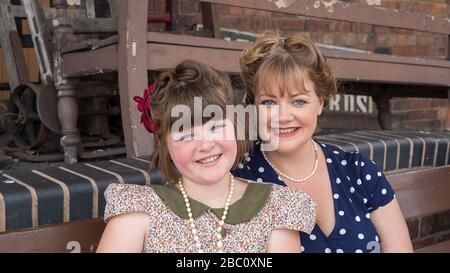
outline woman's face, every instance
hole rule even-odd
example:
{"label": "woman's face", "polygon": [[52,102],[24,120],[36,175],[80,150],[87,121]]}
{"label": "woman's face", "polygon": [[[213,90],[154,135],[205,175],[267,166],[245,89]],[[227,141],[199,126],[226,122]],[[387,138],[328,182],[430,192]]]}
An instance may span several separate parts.
{"label": "woman's face", "polygon": [[222,120],[211,120],[202,125],[192,127],[186,130],[179,132],[173,132],[169,133],[166,140],[168,145],[168,149],[173,163],[184,178],[196,183],[205,184],[210,184],[220,182],[230,171],[236,159],[237,153],[237,143],[235,137],[234,126],[230,120],[226,119]]}
{"label": "woman's face", "polygon": [[323,98],[318,97],[314,89],[314,83],[306,77],[304,79],[304,85],[306,89],[290,86],[283,96],[281,94],[280,85],[276,82],[271,82],[266,88],[259,88],[260,92],[256,95],[255,102],[259,110],[259,126],[267,131],[267,137],[272,141],[278,142],[277,146],[275,150],[280,153],[290,153],[310,140],[316,129],[318,116],[321,114],[324,102]]}

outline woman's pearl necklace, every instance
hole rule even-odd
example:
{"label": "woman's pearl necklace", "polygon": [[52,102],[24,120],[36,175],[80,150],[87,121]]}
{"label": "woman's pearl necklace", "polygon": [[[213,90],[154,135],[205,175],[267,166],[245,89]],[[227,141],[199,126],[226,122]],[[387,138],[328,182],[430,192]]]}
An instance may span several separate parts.
{"label": "woman's pearl necklace", "polygon": [[[201,244],[193,217],[189,200],[188,196],[183,186],[182,179],[180,177],[178,184],[180,190],[183,196],[186,206],[189,219],[189,222],[191,229],[192,234],[194,238],[195,243],[198,253],[204,253],[204,251]],[[218,227],[216,230],[217,245],[218,252],[223,252],[223,245],[221,232],[223,228],[224,222],[228,213],[229,205],[233,194],[234,186],[234,177],[230,172],[230,188],[227,200],[226,201],[224,211]]]}
{"label": "woman's pearl necklace", "polygon": [[275,167],[268,159],[264,151],[262,151],[262,153],[265,159],[272,168],[279,174],[285,178],[289,179],[291,181],[298,183],[304,182],[306,181],[314,175],[317,169],[318,165],[318,156],[317,147],[316,143],[312,140],[313,146],[314,146],[315,158],[315,163],[314,167],[312,171],[309,175],[304,178],[300,179],[296,179],[289,176],[285,174]]}

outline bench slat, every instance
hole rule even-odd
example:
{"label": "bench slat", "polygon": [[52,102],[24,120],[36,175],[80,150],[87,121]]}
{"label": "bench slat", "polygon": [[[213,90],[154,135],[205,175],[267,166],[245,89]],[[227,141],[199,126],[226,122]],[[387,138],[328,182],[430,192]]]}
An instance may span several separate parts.
{"label": "bench slat", "polygon": [[401,207],[403,214],[406,219],[414,217],[423,216],[445,211],[450,209],[450,179],[450,166],[442,166],[444,167],[430,168],[425,170],[421,169],[405,172],[395,173],[388,175],[388,179],[392,186],[395,192]]}

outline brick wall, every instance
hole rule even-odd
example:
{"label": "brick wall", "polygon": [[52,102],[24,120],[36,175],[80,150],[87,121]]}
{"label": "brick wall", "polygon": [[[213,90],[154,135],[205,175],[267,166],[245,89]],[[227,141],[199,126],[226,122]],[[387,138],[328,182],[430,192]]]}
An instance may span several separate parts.
{"label": "brick wall", "polygon": [[407,223],[411,239],[413,243],[414,249],[422,248],[426,246],[444,241],[450,240],[450,210],[436,214],[417,218],[407,219]]}
{"label": "brick wall", "polygon": [[[447,58],[447,50],[448,38],[444,35],[433,34],[354,23],[308,18],[297,16],[278,14],[269,12],[218,5],[217,10],[221,27],[254,33],[258,33],[267,30],[277,30],[285,34],[300,32],[308,33],[315,42],[334,45],[405,56],[428,57],[443,59]],[[404,129],[449,129],[448,118],[448,103],[446,99],[430,99],[398,98],[391,101],[391,110],[393,114],[393,127]],[[373,3],[379,2],[381,7],[402,11],[421,12],[436,16],[449,16],[450,0],[380,0]],[[190,0],[177,0],[174,8],[176,29],[180,32],[192,30],[195,25],[202,23],[200,5],[198,1]],[[152,0],[151,7],[156,12],[163,12],[165,4],[165,0]],[[367,0],[343,0],[347,2],[367,3]],[[155,25],[151,27],[156,30],[159,26]]]}

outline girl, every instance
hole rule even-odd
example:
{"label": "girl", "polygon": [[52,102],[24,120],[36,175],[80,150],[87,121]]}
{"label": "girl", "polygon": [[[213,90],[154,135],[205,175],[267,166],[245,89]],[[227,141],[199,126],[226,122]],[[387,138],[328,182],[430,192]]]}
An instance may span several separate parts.
{"label": "girl", "polygon": [[[321,144],[312,139],[317,125],[317,119],[329,97],[336,92],[336,83],[332,72],[318,49],[306,35],[296,34],[285,39],[274,33],[266,33],[261,35],[254,45],[243,51],[241,58],[242,77],[246,91],[246,102],[258,106],[263,113],[278,108],[278,114],[272,117],[265,123],[260,121],[260,126],[266,127],[270,138],[278,138],[278,147],[274,150],[265,152],[258,143],[248,159],[247,167],[241,166],[234,174],[240,177],[260,181],[266,181],[301,190],[308,193],[318,204],[317,224],[310,235],[301,233],[303,251],[324,253],[339,252],[411,252],[412,248],[407,227],[392,189],[385,177],[374,163],[358,153],[348,153],[333,147]],[[272,118],[277,120],[278,126],[270,126]]]}
{"label": "girl", "polygon": [[[98,252],[279,252],[299,252],[300,246],[298,230],[309,233],[314,225],[315,217],[315,203],[303,192],[278,186],[237,179],[230,174],[230,169],[238,165],[247,149],[248,141],[235,139],[236,128],[229,118],[204,118],[197,122],[195,100],[200,97],[203,106],[217,105],[224,113],[227,105],[234,105],[235,98],[227,75],[199,63],[186,61],[179,64],[174,71],[165,75],[159,84],[152,85],[143,98],[135,98],[139,103],[138,108],[142,113],[142,121],[147,129],[155,135],[155,151],[152,157],[152,162],[168,180],[168,185],[154,185],[150,187],[134,185],[111,184],[105,192],[106,202],[105,219],[108,223],[98,248]],[[174,111],[187,108],[192,114],[180,118],[185,123],[194,122],[193,126],[177,129],[180,119],[173,117]]]}

